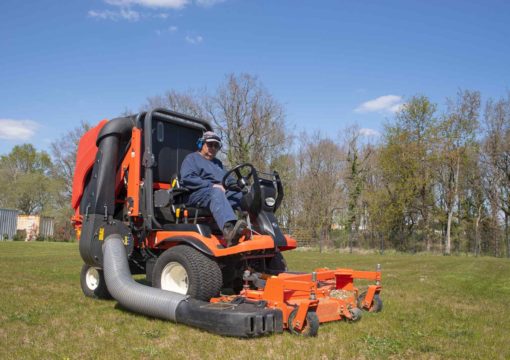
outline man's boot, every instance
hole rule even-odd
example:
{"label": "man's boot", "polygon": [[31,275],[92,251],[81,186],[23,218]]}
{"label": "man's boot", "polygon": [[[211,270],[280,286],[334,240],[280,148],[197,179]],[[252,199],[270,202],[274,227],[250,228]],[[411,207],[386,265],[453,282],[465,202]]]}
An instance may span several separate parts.
{"label": "man's boot", "polygon": [[227,247],[237,245],[241,236],[246,235],[247,231],[247,223],[243,220],[239,220],[235,222],[228,222],[224,225],[223,232],[224,238],[227,243]]}

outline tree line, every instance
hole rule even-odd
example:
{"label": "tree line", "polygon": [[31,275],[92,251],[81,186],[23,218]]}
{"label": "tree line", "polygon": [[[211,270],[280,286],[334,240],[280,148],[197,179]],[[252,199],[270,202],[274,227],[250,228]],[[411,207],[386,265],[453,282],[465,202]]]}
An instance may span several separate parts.
{"label": "tree line", "polygon": [[[500,99],[486,99],[483,103],[480,91],[460,90],[441,109],[426,96],[418,95],[409,98],[385,125],[379,138],[365,138],[358,126],[347,127],[334,136],[319,132],[295,134],[288,123],[284,106],[276,100],[257,78],[249,74],[230,74],[215,91],[193,90],[185,92],[170,91],[165,94],[151,97],[140,107],[141,111],[164,107],[209,120],[222,137],[224,144],[221,155],[227,166],[250,162],[263,172],[278,171],[284,183],[284,200],[277,214],[281,225],[303,243],[310,246],[371,249],[417,252],[426,251],[447,254],[465,253],[510,257],[509,215],[510,211],[510,94]],[[57,218],[58,232],[63,238],[73,236],[68,219],[72,212],[69,206],[77,142],[91,124],[84,122],[51,145],[51,154],[37,151],[29,144],[14,147],[11,153],[0,157],[0,181],[7,186],[0,187],[0,207],[16,208],[25,213],[40,213]]]}

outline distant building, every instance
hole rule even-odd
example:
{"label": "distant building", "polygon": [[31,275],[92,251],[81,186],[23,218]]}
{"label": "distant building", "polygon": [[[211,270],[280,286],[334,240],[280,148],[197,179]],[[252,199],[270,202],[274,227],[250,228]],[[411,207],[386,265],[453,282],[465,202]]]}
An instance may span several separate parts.
{"label": "distant building", "polygon": [[17,225],[17,218],[19,211],[11,209],[0,209],[0,240],[12,240],[16,233]]}
{"label": "distant building", "polygon": [[49,238],[53,237],[54,231],[54,222],[53,218],[36,215],[18,215],[17,230],[26,230],[26,236],[25,241],[32,241],[38,238]]}

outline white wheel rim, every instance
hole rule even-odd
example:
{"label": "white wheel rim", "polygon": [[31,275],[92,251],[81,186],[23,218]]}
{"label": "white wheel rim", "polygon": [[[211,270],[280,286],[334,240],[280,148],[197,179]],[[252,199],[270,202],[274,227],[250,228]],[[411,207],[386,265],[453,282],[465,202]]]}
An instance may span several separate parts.
{"label": "white wheel rim", "polygon": [[90,267],[87,271],[85,279],[86,281],[87,287],[92,290],[96,290],[99,285],[100,278],[99,273],[97,269]]}
{"label": "white wheel rim", "polygon": [[185,269],[180,263],[176,262],[169,262],[164,268],[162,272],[161,279],[161,289],[175,292],[181,294],[186,294],[188,290],[188,277],[187,273]]}

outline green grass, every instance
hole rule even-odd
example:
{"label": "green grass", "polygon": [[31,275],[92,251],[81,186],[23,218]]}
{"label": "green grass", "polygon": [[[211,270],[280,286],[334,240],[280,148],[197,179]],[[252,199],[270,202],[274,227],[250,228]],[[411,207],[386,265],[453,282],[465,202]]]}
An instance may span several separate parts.
{"label": "green grass", "polygon": [[377,314],[367,314],[357,323],[336,322],[321,325],[318,338],[301,338],[288,333],[255,339],[236,339],[217,336],[185,326],[142,316],[118,309],[115,301],[99,301],[86,298],[82,295],[79,284],[79,274],[82,262],[79,256],[77,243],[34,243],[0,242],[0,359],[160,359],[164,358],[179,359],[389,359],[510,359],[509,335],[510,331],[510,261],[506,259],[417,255],[356,255],[297,251],[286,254],[290,269],[309,271],[317,267],[352,267],[357,269],[373,270],[377,263],[382,263],[384,311]]}

